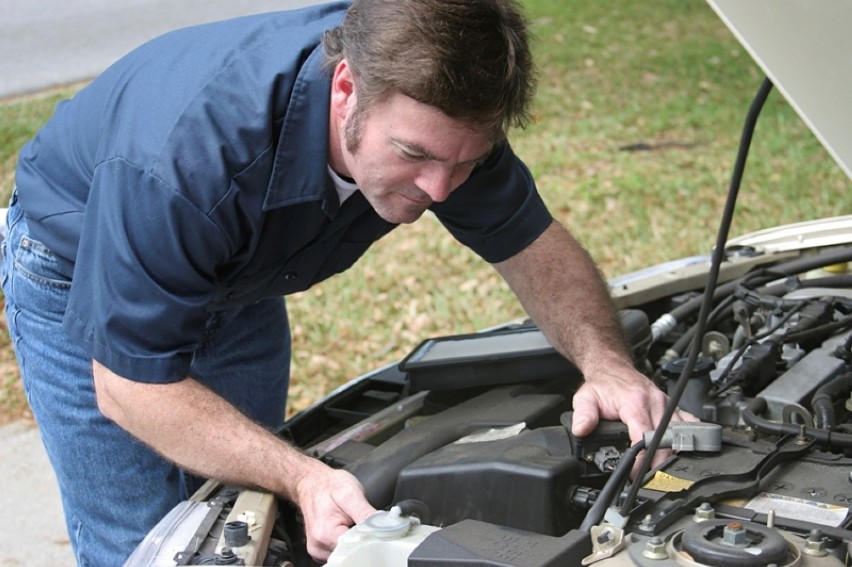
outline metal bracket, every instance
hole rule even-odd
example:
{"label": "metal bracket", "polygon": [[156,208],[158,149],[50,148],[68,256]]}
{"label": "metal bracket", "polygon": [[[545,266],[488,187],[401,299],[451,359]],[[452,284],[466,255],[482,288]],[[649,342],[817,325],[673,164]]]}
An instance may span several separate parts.
{"label": "metal bracket", "polygon": [[610,557],[625,548],[628,542],[628,537],[625,537],[624,530],[613,525],[604,523],[600,525],[592,526],[590,530],[593,549],[592,554],[584,558],[580,563],[585,566]]}

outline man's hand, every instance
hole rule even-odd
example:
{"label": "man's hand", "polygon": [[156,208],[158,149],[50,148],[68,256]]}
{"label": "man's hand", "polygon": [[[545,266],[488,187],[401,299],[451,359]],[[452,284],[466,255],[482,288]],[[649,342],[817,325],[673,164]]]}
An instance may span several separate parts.
{"label": "man's hand", "polygon": [[315,466],[309,468],[296,485],[294,498],[304,517],[307,540],[307,551],[317,561],[325,562],[336,545],[338,539],[353,523],[359,523],[376,511],[367,501],[362,487],[356,478],[346,471],[332,469],[317,461]]}
{"label": "man's hand", "polygon": [[[620,323],[616,318],[606,285],[588,253],[560,224],[553,222],[531,245],[511,258],[494,265],[514,291],[529,314],[555,348],[575,364],[584,373],[586,382],[574,396],[574,424],[571,431],[577,436],[586,436],[594,430],[600,419],[620,420],[627,424],[631,441],[635,443],[641,439],[645,431],[654,429],[664,414],[667,398],[648,378],[635,370],[621,334]],[[697,420],[686,412],[676,412],[672,419],[691,421]],[[662,451],[657,457],[666,457]]]}
{"label": "man's hand", "polygon": [[[646,377],[631,367],[621,366],[616,369],[612,368],[586,376],[586,381],[576,393],[573,399],[574,418],[571,432],[576,436],[582,437],[592,433],[600,419],[619,420],[627,425],[631,442],[634,444],[643,438],[644,432],[653,430],[663,417],[669,398]],[[699,421],[693,415],[681,410],[676,410],[672,417],[672,421]],[[655,465],[668,456],[669,452],[660,452],[655,457]]]}
{"label": "man's hand", "polygon": [[573,401],[574,416],[572,433],[580,437],[590,434],[598,424],[600,419],[619,420],[625,423],[628,427],[630,438],[633,443],[641,439],[645,431],[653,429],[664,413],[667,397],[645,377],[631,368],[622,368],[617,371],[604,371],[594,375],[588,375],[585,382],[575,395]]}

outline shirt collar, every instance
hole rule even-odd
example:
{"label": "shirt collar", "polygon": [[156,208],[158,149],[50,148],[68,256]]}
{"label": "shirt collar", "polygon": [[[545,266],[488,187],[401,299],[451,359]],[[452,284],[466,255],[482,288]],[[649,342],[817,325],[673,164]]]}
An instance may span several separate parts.
{"label": "shirt collar", "polygon": [[322,200],[325,212],[331,217],[335,216],[339,208],[339,201],[327,172],[328,152],[328,134],[331,75],[322,68],[323,49],[321,44],[310,53],[298,72],[291,94],[279,137],[264,205],[264,210],[310,201]]}

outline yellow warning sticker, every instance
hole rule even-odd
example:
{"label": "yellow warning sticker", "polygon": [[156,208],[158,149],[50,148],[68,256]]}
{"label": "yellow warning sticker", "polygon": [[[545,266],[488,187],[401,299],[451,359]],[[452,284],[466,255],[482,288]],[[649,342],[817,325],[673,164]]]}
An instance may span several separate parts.
{"label": "yellow warning sticker", "polygon": [[686,490],[692,487],[694,481],[679,478],[661,471],[657,471],[652,479],[645,484],[643,488],[647,489],[672,493]]}

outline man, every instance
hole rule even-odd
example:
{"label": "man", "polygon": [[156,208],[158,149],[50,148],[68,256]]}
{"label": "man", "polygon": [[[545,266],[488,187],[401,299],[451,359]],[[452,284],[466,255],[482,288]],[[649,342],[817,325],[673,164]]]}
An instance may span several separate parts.
{"label": "man", "polygon": [[524,21],[512,0],[356,0],[353,5],[335,4],[232,20],[169,33],[127,55],[68,103],[22,151],[9,213],[3,276],[9,323],[28,397],[59,480],[70,537],[80,565],[119,565],[156,521],[191,490],[187,471],[229,482],[263,487],[298,504],[306,523],[308,551],[317,559],[327,558],[341,532],[373,511],[354,477],[305,456],[269,432],[283,420],[289,374],[289,330],[282,296],[302,290],[350,266],[377,238],[431,209],[455,237],[494,265],[553,344],[585,373],[586,383],[575,396],[575,434],[590,433],[600,416],[627,421],[634,441],[661,418],[666,397],[631,367],[600,276],[585,251],[547,212],[526,169],[505,141],[505,129],[525,123],[533,92],[533,70]]}

